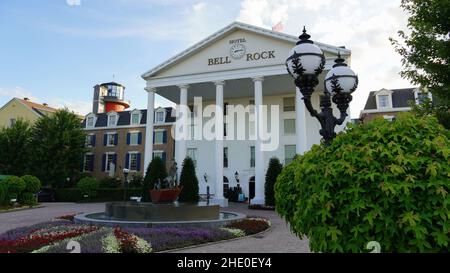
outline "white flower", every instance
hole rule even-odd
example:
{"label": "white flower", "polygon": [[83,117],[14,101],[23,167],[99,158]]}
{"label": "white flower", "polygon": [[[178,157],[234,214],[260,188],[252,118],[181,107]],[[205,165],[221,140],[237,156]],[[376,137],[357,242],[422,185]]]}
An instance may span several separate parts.
{"label": "white flower", "polygon": [[219,228],[222,230],[226,231],[230,233],[235,237],[243,237],[245,236],[245,232],[243,230],[234,228]]}
{"label": "white flower", "polygon": [[120,244],[113,232],[112,231],[109,235],[102,239],[102,246],[105,253],[121,253]]}

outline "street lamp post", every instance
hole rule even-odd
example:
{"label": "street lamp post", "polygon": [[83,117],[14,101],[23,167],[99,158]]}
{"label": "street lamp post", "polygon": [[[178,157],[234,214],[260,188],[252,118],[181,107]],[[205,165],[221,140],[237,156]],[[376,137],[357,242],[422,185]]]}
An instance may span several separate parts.
{"label": "street lamp post", "polygon": [[125,178],[124,185],[124,202],[127,202],[127,196],[128,182],[127,178],[130,171],[130,170],[125,168],[124,170],[123,168],[124,180]]}
{"label": "street lamp post", "polygon": [[207,186],[207,203],[209,206],[210,194],[210,188],[208,184],[208,176],[206,172],[204,175],[205,184],[206,182]]}
{"label": "street lamp post", "polygon": [[[326,59],[321,49],[310,40],[311,36],[306,33],[305,27],[301,36],[300,34],[298,43],[291,51],[286,61],[286,65],[288,72],[294,79],[295,84],[299,89],[302,94],[305,105],[310,114],[320,122],[321,126],[320,134],[323,138],[326,145],[329,145],[336,135],[335,130],[336,125],[342,125],[348,115],[347,110],[352,99],[351,94],[357,89],[358,83],[358,78],[352,70],[347,65],[339,53],[334,65],[325,78],[324,87],[324,96],[321,97],[320,103],[321,113],[317,112],[312,105],[311,98],[315,88],[319,83],[319,76],[325,68]],[[332,102],[336,104],[341,116],[337,118],[333,116]]]}

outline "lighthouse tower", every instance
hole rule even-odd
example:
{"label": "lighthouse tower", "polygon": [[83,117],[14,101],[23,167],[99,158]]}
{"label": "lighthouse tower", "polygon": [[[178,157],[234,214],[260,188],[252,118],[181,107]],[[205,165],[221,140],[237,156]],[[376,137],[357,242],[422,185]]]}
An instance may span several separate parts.
{"label": "lighthouse tower", "polygon": [[99,85],[94,86],[93,107],[93,113],[97,114],[100,113],[106,113],[114,111],[119,112],[126,110],[130,107],[130,102],[125,100],[124,99],[124,92],[125,88],[123,85],[113,82],[108,83],[104,83]]}

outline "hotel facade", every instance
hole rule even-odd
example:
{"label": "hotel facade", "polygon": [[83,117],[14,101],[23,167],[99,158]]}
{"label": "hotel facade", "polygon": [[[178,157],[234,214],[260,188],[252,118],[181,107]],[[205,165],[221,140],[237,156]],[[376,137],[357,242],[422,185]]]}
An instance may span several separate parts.
{"label": "hotel facade", "polygon": [[[240,186],[246,196],[252,198],[251,203],[264,204],[264,193],[265,175],[270,158],[277,157],[285,164],[289,163],[296,154],[302,154],[321,141],[320,126],[317,120],[310,116],[303,103],[301,93],[296,88],[286,69],[285,61],[298,39],[297,37],[241,23],[235,22],[142,75],[146,82],[146,89],[148,96],[146,131],[153,131],[154,102],[156,93],[177,104],[177,118],[173,134],[176,141],[175,150],[175,159],[178,165],[188,156],[194,159],[200,188],[200,194],[205,194],[208,185],[212,193],[214,202],[226,207],[228,203],[224,196],[224,191],[231,187]],[[349,65],[351,52],[347,49],[315,42],[324,52],[326,59],[326,68],[319,78],[321,82],[334,63],[339,52]],[[312,98],[314,107],[319,110],[319,101],[324,86],[318,86]],[[154,146],[145,144],[145,154],[152,154]],[[152,135],[147,133],[145,143],[153,143]],[[335,130],[341,132],[349,120]],[[145,167],[149,164],[151,157],[145,157]],[[335,116],[340,113],[334,108]]]}

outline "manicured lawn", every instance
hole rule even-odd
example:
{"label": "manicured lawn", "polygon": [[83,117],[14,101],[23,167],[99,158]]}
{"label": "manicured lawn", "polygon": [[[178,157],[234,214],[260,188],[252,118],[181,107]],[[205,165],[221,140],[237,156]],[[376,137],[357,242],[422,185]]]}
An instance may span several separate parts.
{"label": "manicured lawn", "polygon": [[72,247],[67,246],[72,241],[78,242],[82,253],[143,253],[156,252],[213,242],[236,238],[261,232],[271,226],[267,220],[259,218],[249,218],[233,224],[225,228],[111,228],[74,224],[72,215],[66,215],[52,221],[15,229],[0,234],[0,253],[27,253],[31,252],[46,253],[68,253],[72,251]]}

